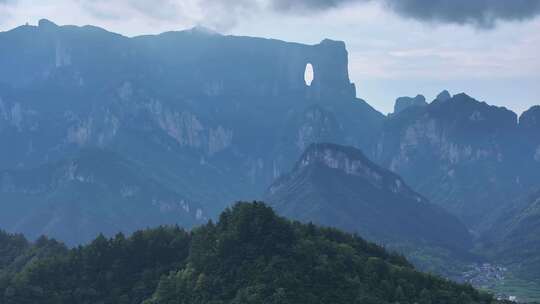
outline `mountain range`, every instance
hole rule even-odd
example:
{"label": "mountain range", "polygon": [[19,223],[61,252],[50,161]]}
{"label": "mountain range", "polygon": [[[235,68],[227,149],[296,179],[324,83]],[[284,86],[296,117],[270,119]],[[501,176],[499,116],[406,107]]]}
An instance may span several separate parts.
{"label": "mountain range", "polygon": [[[359,98],[348,74],[348,55],[344,42],[325,39],[314,46],[260,38],[221,35],[202,28],[129,38],[92,26],[60,26],[42,19],[37,26],[25,25],[0,34],[0,205],[0,229],[23,233],[33,240],[43,233],[73,245],[89,242],[101,231],[107,236],[162,224],[178,224],[190,229],[216,217],[234,201],[268,197],[279,211],[296,218],[356,231],[381,242],[409,241],[463,250],[482,238],[498,260],[512,238],[490,237],[511,226],[527,235],[530,230],[507,224],[509,210],[528,204],[514,201],[540,187],[540,106],[533,107],[519,116],[510,110],[478,101],[464,93],[452,95],[445,90],[430,103],[422,96],[398,99],[393,115],[384,115]],[[317,150],[330,148],[337,157],[337,168],[329,167]],[[308,63],[313,67],[314,81],[308,85],[303,78]],[[347,173],[347,159],[362,166]],[[362,176],[364,168],[382,178]],[[535,226],[537,219],[532,215],[524,224]],[[519,214],[532,212],[516,209],[512,214]],[[312,143],[332,143],[329,147]]]}
{"label": "mountain range", "polygon": [[[210,214],[216,215],[231,201],[243,196],[252,197],[266,188],[271,181],[292,164],[309,143],[320,140],[350,142],[365,147],[373,135],[370,130],[378,128],[384,116],[356,97],[354,85],[349,82],[347,70],[347,54],[344,43],[328,40],[312,46],[258,38],[223,36],[199,29],[128,38],[94,27],[58,26],[44,19],[38,26],[23,26],[0,34],[1,55],[0,138],[10,143],[10,148],[0,153],[0,168],[5,169],[25,169],[75,156],[81,148],[94,147],[109,150],[144,165],[146,169],[169,185],[182,185],[182,190],[204,205]],[[305,67],[311,61],[316,76],[310,87],[305,86],[303,75]]]}
{"label": "mountain range", "polygon": [[516,114],[504,108],[493,106],[478,101],[464,94],[458,94],[450,97],[447,93],[441,95],[428,105],[411,107],[391,117],[385,121],[380,139],[375,147],[373,158],[377,162],[402,176],[411,186],[431,200],[457,215],[471,228],[478,231],[484,231],[492,225],[496,214],[513,198],[524,194],[537,187],[540,180],[540,162],[536,154],[539,147],[538,121],[540,121],[540,111],[535,107],[523,113],[519,119]]}

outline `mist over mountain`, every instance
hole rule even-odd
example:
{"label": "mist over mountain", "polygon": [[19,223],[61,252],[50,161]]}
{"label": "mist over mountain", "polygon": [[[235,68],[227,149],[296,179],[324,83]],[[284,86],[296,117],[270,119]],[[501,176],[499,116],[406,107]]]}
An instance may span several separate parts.
{"label": "mist over mountain", "polygon": [[[258,38],[224,36],[199,28],[181,32],[170,32],[159,35],[128,38],[94,27],[59,26],[44,19],[36,26],[24,26],[0,34],[1,55],[0,64],[4,67],[0,73],[0,138],[10,146],[0,152],[0,169],[25,170],[75,157],[81,149],[96,148],[107,150],[137,165],[154,180],[180,195],[185,202],[201,204],[201,212],[206,216],[216,215],[228,204],[237,199],[258,197],[273,179],[289,168],[307,145],[317,141],[343,142],[365,147],[373,140],[384,116],[356,97],[354,85],[349,82],[347,71],[347,54],[344,43],[328,40],[312,46]],[[309,88],[304,81],[304,73],[307,62],[313,65],[315,77]],[[139,229],[148,225],[140,218]]]}
{"label": "mist over mountain", "polygon": [[[475,248],[475,258],[516,266],[506,254],[516,247],[535,266],[537,251],[532,233],[525,239],[524,231],[535,231],[538,221],[532,200],[516,202],[515,198],[527,195],[540,185],[540,107],[534,106],[520,116],[506,108],[489,105],[463,93],[452,95],[445,90],[429,103],[422,95],[398,98],[393,115],[384,116],[359,97],[348,73],[348,54],[344,42],[326,39],[313,45],[258,38],[222,35],[203,28],[129,38],[94,26],[60,26],[42,19],[37,26],[24,25],[0,34],[0,143],[0,229],[21,233],[33,241],[44,234],[71,245],[87,243],[101,233],[110,236],[164,224],[177,224],[189,229],[215,218],[234,201],[267,198],[281,215],[351,231],[417,258],[431,259],[435,250],[466,256]],[[309,64],[313,69],[313,81],[308,85],[303,77]],[[537,267],[529,267],[528,277],[538,277]]]}

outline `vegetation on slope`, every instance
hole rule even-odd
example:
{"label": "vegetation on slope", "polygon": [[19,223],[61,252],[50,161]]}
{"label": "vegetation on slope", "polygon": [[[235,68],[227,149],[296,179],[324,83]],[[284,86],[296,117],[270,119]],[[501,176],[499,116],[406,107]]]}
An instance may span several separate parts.
{"label": "vegetation on slope", "polygon": [[[366,241],[355,235],[344,233],[338,230],[290,221],[276,215],[271,208],[262,203],[240,203],[222,213],[217,223],[210,222],[190,232],[174,227],[165,227],[137,232],[127,238],[120,234],[110,240],[100,236],[88,245],[70,249],[48,250],[47,255],[37,255],[22,266],[3,273],[0,288],[0,303],[141,303],[144,299],[146,304],[171,303],[435,303],[493,303],[492,297],[475,290],[470,286],[457,284],[434,276],[417,272],[402,256],[389,253],[382,248]],[[3,248],[16,248],[17,238],[4,234],[0,244],[1,252],[14,252],[20,256],[39,247],[37,243],[23,246],[23,253]],[[5,270],[18,258],[12,258],[1,267]],[[47,244],[54,241],[42,240]]]}

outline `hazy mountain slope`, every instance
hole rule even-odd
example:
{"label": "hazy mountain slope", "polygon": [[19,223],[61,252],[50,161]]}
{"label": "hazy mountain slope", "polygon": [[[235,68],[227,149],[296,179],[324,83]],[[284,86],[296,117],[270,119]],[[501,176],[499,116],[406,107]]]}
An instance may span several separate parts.
{"label": "hazy mountain slope", "polygon": [[[259,38],[224,36],[197,28],[190,30],[129,38],[94,27],[58,26],[44,19],[38,26],[23,26],[0,34],[0,130],[0,141],[8,143],[8,148],[0,150],[0,169],[29,169],[77,155],[80,149],[95,147],[108,149],[139,164],[148,175],[190,200],[200,202],[208,214],[216,215],[230,202],[239,199],[251,199],[259,196],[275,177],[288,170],[308,144],[322,140],[368,147],[375,141],[384,116],[355,96],[355,88],[348,78],[346,49],[343,42],[325,40],[315,46]],[[313,64],[315,77],[311,86],[305,86],[304,70],[307,63]]]}
{"label": "hazy mountain slope", "polygon": [[428,104],[424,96],[419,94],[413,98],[414,97],[400,97],[396,99],[394,107],[394,112],[391,114],[397,114],[411,107],[420,107],[425,106]]}
{"label": "hazy mountain slope", "polygon": [[498,218],[494,227],[482,238],[482,252],[486,252],[491,258],[511,267],[517,273],[522,277],[529,279],[538,281],[540,272],[540,191],[537,191],[516,202]]}
{"label": "hazy mountain slope", "polygon": [[410,108],[387,119],[373,158],[380,164],[399,174],[416,190],[425,195],[432,201],[460,216],[469,226],[479,230],[486,230],[495,218],[494,213],[503,208],[510,199],[521,193],[526,192],[540,181],[540,162],[534,157],[538,141],[525,126],[525,113],[519,123],[516,114],[506,109],[479,102],[464,94],[458,94],[450,97],[446,94],[426,106]]}
{"label": "hazy mountain slope", "polygon": [[[536,181],[536,184],[533,182],[533,188],[537,186],[540,181],[538,181],[538,176],[540,168],[540,106],[534,106],[522,113],[519,119],[519,123],[518,127],[519,131],[519,137],[520,141],[518,147],[517,156],[521,161],[516,162],[525,181]],[[524,193],[528,193],[531,191],[523,192]]]}
{"label": "hazy mountain slope", "polygon": [[[0,34],[0,143],[0,171],[19,172],[38,170],[37,176],[53,176],[55,164],[78,157],[81,150],[96,148],[110,151],[137,166],[139,176],[153,181],[182,200],[199,203],[204,216],[214,217],[233,200],[259,198],[276,178],[292,169],[297,159],[311,143],[328,142],[358,147],[378,164],[400,175],[414,190],[457,215],[476,231],[486,231],[512,198],[540,184],[540,168],[539,107],[533,107],[518,119],[516,113],[477,101],[463,94],[451,96],[446,92],[429,105],[408,107],[410,99],[400,113],[385,117],[356,96],[356,90],[348,75],[348,56],[344,42],[325,40],[314,46],[268,39],[219,35],[200,28],[190,30],[129,38],[95,27],[58,26],[44,19],[37,26],[22,26]],[[15,231],[23,228],[34,237],[55,227],[80,225],[101,226],[107,224],[97,217],[70,217],[72,221],[51,222],[43,219],[68,218],[51,210],[72,214],[81,209],[88,210],[101,195],[99,189],[70,186],[56,196],[2,193],[10,202],[21,200],[26,209],[11,207],[0,226]],[[147,220],[135,214],[124,219],[131,226],[170,222],[169,218]],[[313,64],[314,79],[310,87],[306,85],[303,76],[307,63]],[[17,222],[33,209],[46,211],[40,219]],[[53,197],[57,207],[67,198],[77,203],[54,209],[45,207]],[[32,174],[22,174],[21,185],[34,183]],[[109,221],[111,231],[118,228],[115,221]],[[80,219],[97,221],[93,223],[75,223]],[[106,205],[97,210],[109,210]]]}
{"label": "hazy mountain slope", "polygon": [[282,215],[306,222],[312,221],[316,223],[359,233],[371,240],[375,240],[393,248],[398,248],[411,254],[420,252],[422,248],[443,248],[463,256],[472,245],[471,237],[462,223],[443,209],[431,203],[419,194],[410,189],[400,177],[389,171],[378,166],[370,161],[357,149],[333,144],[314,144],[307,149],[291,172],[278,180],[270,187],[265,199]]}
{"label": "hazy mountain slope", "polygon": [[2,211],[0,215],[1,228],[22,233],[33,239],[44,234],[58,238],[69,244],[75,244],[91,240],[99,233],[113,235],[119,232],[131,232],[137,229],[164,224],[180,224],[186,227],[205,222],[208,218],[198,203],[188,199],[146,175],[144,170],[132,162],[121,158],[113,153],[100,150],[91,149],[82,151],[77,157],[29,170],[20,170],[0,171],[0,198]]}

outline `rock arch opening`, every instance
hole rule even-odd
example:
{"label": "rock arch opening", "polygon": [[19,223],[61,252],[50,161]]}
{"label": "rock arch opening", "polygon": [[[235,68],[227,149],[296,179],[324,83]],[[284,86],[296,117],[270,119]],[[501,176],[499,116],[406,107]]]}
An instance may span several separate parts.
{"label": "rock arch opening", "polygon": [[311,86],[315,76],[314,73],[313,65],[311,63],[307,63],[305,68],[304,77],[305,82],[306,86]]}

